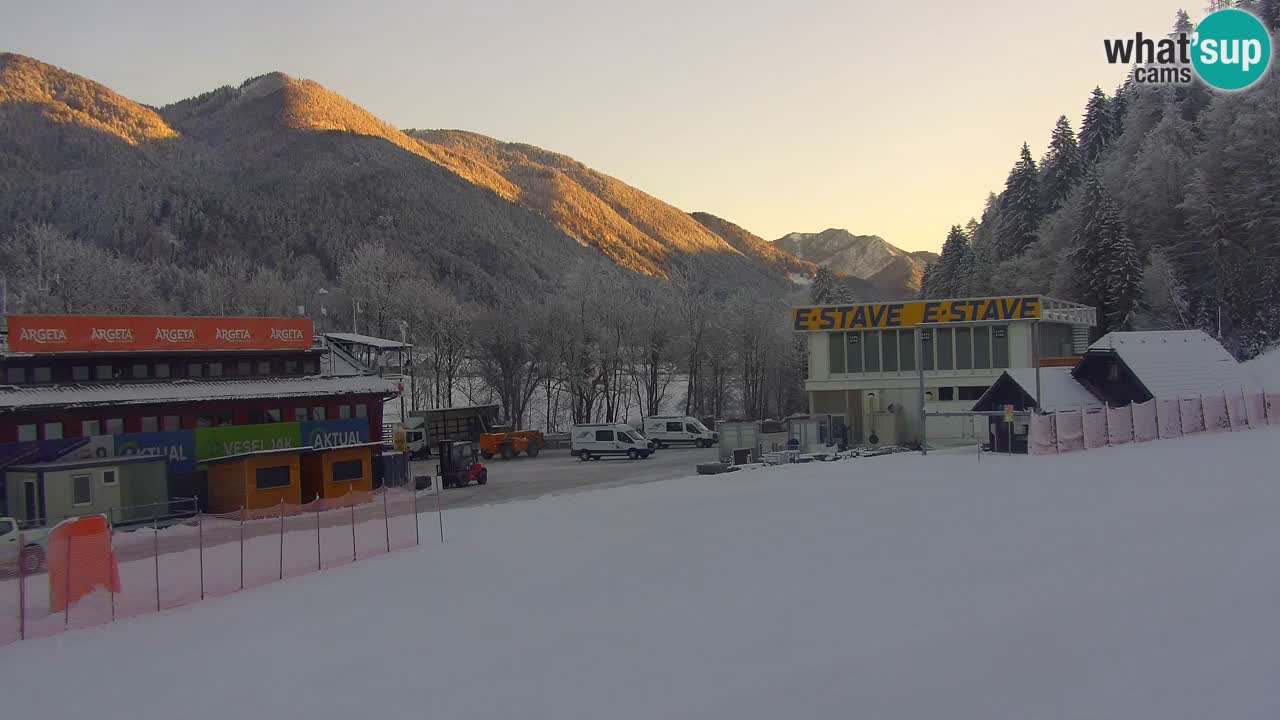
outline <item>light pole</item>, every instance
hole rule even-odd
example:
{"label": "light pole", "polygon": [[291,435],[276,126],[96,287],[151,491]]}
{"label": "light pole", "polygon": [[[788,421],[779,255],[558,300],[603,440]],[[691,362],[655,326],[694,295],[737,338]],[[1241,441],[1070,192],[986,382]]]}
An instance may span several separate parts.
{"label": "light pole", "polygon": [[320,319],[318,323],[320,326],[321,333],[322,335],[327,315],[326,299],[329,292],[323,286],[315,292],[319,299],[320,309]]}

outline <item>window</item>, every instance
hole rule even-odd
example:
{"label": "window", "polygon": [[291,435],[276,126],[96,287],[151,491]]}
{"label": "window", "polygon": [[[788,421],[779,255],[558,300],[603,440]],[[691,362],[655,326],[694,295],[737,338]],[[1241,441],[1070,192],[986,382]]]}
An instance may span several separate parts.
{"label": "window", "polygon": [[288,487],[292,485],[292,475],[290,466],[285,465],[281,466],[257,468],[255,475],[256,489],[261,490]]}
{"label": "window", "polygon": [[888,372],[897,372],[899,369],[898,352],[899,347],[898,340],[898,331],[894,330],[881,331],[883,371]]}
{"label": "window", "polygon": [[841,333],[832,333],[828,335],[829,341],[829,354],[830,372],[833,374],[841,374],[846,372],[845,365],[845,334]]}
{"label": "window", "polygon": [[149,375],[149,369],[147,365],[143,363],[136,363],[131,366],[131,375],[132,379],[147,379]]}
{"label": "window", "polygon": [[610,430],[598,430],[595,434],[595,440],[598,442],[612,442],[614,439],[614,433]]}
{"label": "window", "polygon": [[898,332],[899,350],[899,370],[905,372],[912,372],[916,371],[915,357],[915,336],[914,331],[903,330]]}
{"label": "window", "polygon": [[103,473],[102,484],[105,486],[113,486],[117,484],[117,474],[116,470],[104,470]]}
{"label": "window", "polygon": [[63,422],[51,422],[49,423],[45,423],[43,429],[45,440],[50,440],[61,439],[63,436]]}
{"label": "window", "polygon": [[1009,344],[1007,334],[1008,330],[1007,326],[994,326],[992,329],[992,366],[995,368],[1009,368]]}
{"label": "window", "polygon": [[924,371],[930,371],[934,370],[934,352],[933,337],[934,331],[930,329],[921,329],[921,334],[922,362]]}
{"label": "window", "polygon": [[237,376],[247,376],[251,375],[252,369],[251,363],[248,361],[240,361],[237,365]]}
{"label": "window", "polygon": [[198,378],[203,376],[203,367],[201,363],[188,363],[187,368],[187,377],[192,378]]}
{"label": "window", "polygon": [[682,423],[678,422],[666,422],[666,428],[667,432],[682,432]]}
{"label": "window", "polygon": [[95,367],[95,379],[100,380],[109,380],[113,378],[113,367],[109,364],[100,364]]}
{"label": "window", "polygon": [[232,426],[234,423],[232,415],[228,414],[218,414],[215,418],[215,423],[216,427],[225,427]]}
{"label": "window", "polygon": [[202,415],[197,417],[196,425],[197,429],[214,427],[214,417],[206,415]]}
{"label": "window", "polygon": [[10,367],[6,369],[6,382],[10,384],[24,384],[26,381],[26,369],[21,367]]}
{"label": "window", "polygon": [[696,434],[700,432],[700,430],[692,424],[686,423],[684,428],[686,432]]}
{"label": "window", "polygon": [[141,418],[141,432],[155,432],[159,431],[159,418],[155,416],[146,416]]}
{"label": "window", "polygon": [[272,366],[270,361],[265,360],[259,362],[257,365],[257,371],[259,375],[270,375],[272,370]]}
{"label": "window", "polygon": [[859,373],[863,372],[863,361],[861,347],[861,332],[851,332],[847,334],[847,364],[848,362],[847,372],[852,373]]}
{"label": "window", "polygon": [[38,440],[38,426],[34,424],[18,425],[18,442],[34,442]]}
{"label": "window", "polygon": [[332,466],[332,482],[349,482],[363,479],[364,469],[363,460],[357,459],[347,461],[335,462]]}
{"label": "window", "polygon": [[87,366],[73,366],[72,371],[72,379],[76,381],[86,381],[90,379],[90,368]]}
{"label": "window", "polygon": [[629,433],[619,432],[618,431],[617,436],[618,441],[625,444],[635,444],[635,442]]}
{"label": "window", "polygon": [[287,374],[298,374],[299,364],[296,359],[289,359],[284,362],[284,372]]}
{"label": "window", "polygon": [[154,377],[158,379],[166,379],[170,377],[170,367],[169,363],[157,363],[154,367]]}
{"label": "window", "polygon": [[52,382],[52,368],[45,366],[33,368],[33,382],[40,383],[47,383]]}
{"label": "window", "polygon": [[967,327],[955,329],[956,357],[956,368],[959,370],[968,370],[973,368],[972,329]]}
{"label": "window", "polygon": [[976,401],[984,394],[987,388],[982,386],[963,386],[959,388],[959,399],[963,401]]}
{"label": "window", "polygon": [[283,415],[281,409],[275,408],[277,409],[269,409],[265,411],[265,421],[269,423],[278,423],[282,422]]}
{"label": "window", "polygon": [[92,504],[92,475],[86,474],[72,476],[73,494],[73,505],[80,506]]}
{"label": "window", "polygon": [[938,390],[938,397],[939,401],[954,401],[954,387],[940,387]]}
{"label": "window", "polygon": [[81,435],[87,437],[96,436],[101,434],[101,428],[100,421],[96,419],[82,421]]}
{"label": "window", "polygon": [[223,374],[223,364],[220,362],[209,362],[207,368],[208,368],[208,377],[221,377]]}
{"label": "window", "polygon": [[8,519],[0,519],[0,536],[6,535],[13,532],[15,528],[15,521]]}
{"label": "window", "polygon": [[1118,363],[1112,362],[1107,367],[1107,380],[1110,382],[1118,382],[1120,379],[1120,369]]}
{"label": "window", "polygon": [[118,435],[124,433],[124,420],[121,418],[110,418],[106,420],[105,427],[107,435]]}
{"label": "window", "polygon": [[316,421],[325,420],[326,418],[326,407],[313,407],[311,410],[311,419]]}
{"label": "window", "polygon": [[351,416],[351,405],[340,405],[338,408],[338,413],[339,419],[349,419]]}
{"label": "window", "polygon": [[953,348],[954,336],[952,328],[939,328],[935,331],[937,356],[936,363],[937,369],[943,371],[948,371],[953,369]]}
{"label": "window", "polygon": [[356,417],[361,418],[367,418],[367,406],[364,404],[359,404],[355,406],[355,411]]}
{"label": "window", "polygon": [[306,360],[305,364],[306,372],[310,374],[314,374],[318,373],[318,360],[314,358]]}
{"label": "window", "polygon": [[991,368],[991,348],[990,346],[991,328],[986,326],[978,326],[973,329],[974,359],[974,368],[979,369],[987,369]]}
{"label": "window", "polygon": [[308,417],[308,412],[307,408],[301,407],[295,409],[294,414],[296,422],[303,422],[307,421]]}
{"label": "window", "polygon": [[164,432],[170,432],[179,431],[181,428],[181,421],[179,416],[169,415],[171,416],[164,416],[162,425]]}
{"label": "window", "polygon": [[869,331],[864,333],[864,368],[866,372],[880,372],[881,368],[880,347],[880,333],[877,331]]}

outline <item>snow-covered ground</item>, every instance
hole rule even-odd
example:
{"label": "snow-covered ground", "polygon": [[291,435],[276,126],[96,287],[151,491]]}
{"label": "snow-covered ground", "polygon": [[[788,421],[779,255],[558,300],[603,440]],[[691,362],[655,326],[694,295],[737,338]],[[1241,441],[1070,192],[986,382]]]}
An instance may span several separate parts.
{"label": "snow-covered ground", "polygon": [[[1036,458],[967,454],[899,455],[676,480],[445,512],[446,544],[431,544],[160,614],[0,648],[5,713],[14,717],[225,718],[235,714],[279,718],[734,718],[1159,719],[1280,718],[1280,562],[1280,487],[1274,468],[1279,430],[1267,429]],[[423,514],[423,538],[435,533],[435,517]]]}

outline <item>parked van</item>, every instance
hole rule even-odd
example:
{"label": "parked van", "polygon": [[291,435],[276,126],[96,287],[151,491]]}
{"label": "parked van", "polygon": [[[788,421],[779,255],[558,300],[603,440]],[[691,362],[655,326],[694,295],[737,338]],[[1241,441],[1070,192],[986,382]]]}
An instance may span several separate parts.
{"label": "parked van", "polygon": [[658,449],[677,444],[690,444],[698,448],[714,446],[719,439],[718,434],[708,428],[696,418],[688,416],[655,416],[643,418],[643,430],[646,437],[657,444]]}
{"label": "parked van", "polygon": [[614,455],[624,455],[634,460],[648,457],[652,452],[649,441],[633,428],[622,424],[583,424],[573,426],[571,433],[571,452],[583,461],[593,460],[603,456]]}

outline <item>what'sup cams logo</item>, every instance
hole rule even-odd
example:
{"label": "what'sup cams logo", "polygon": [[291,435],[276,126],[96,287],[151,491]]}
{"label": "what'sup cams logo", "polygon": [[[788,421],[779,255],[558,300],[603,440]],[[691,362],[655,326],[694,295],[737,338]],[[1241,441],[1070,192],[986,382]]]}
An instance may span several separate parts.
{"label": "what'sup cams logo", "polygon": [[1213,88],[1230,91],[1247,89],[1260,80],[1267,71],[1272,55],[1272,39],[1264,23],[1251,13],[1237,9],[1225,9],[1212,12],[1191,33],[1178,33],[1158,39],[1146,37],[1140,31],[1132,38],[1103,40],[1108,63],[1134,65],[1133,81],[1140,84],[1190,84],[1196,76]]}

